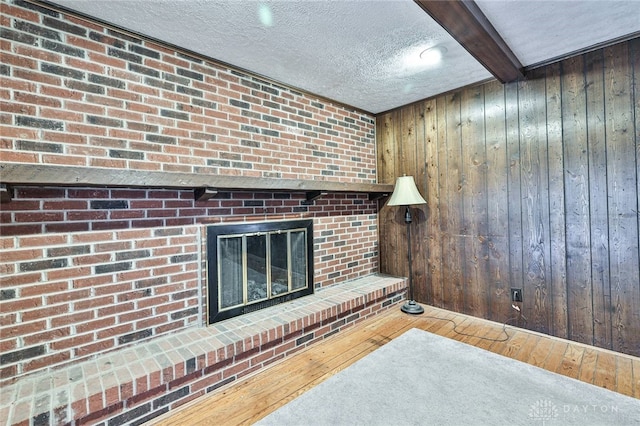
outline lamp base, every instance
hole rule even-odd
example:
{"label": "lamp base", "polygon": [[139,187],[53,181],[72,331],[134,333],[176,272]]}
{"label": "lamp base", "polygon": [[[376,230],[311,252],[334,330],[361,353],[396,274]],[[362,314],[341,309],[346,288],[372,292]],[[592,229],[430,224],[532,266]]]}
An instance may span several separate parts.
{"label": "lamp base", "polygon": [[401,307],[401,311],[410,314],[415,315],[424,313],[424,308],[418,304],[413,300],[409,300]]}

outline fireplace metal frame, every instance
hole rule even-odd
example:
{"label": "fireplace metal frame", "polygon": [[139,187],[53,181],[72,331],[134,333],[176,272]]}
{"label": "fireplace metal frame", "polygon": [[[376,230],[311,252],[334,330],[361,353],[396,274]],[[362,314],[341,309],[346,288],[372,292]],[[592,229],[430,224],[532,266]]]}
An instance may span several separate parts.
{"label": "fireplace metal frame", "polygon": [[[253,222],[211,225],[207,227],[207,283],[208,325],[226,319],[272,306],[310,294],[314,293],[314,264],[313,249],[314,245],[313,226],[313,220],[309,219],[290,220],[263,222]],[[219,238],[242,237],[292,231],[295,230],[304,230],[306,234],[306,287],[273,297],[222,310],[219,309],[220,296],[218,290],[219,273],[218,266],[218,246]],[[243,279],[243,287],[246,287],[246,275]],[[243,251],[243,257],[247,252]]]}

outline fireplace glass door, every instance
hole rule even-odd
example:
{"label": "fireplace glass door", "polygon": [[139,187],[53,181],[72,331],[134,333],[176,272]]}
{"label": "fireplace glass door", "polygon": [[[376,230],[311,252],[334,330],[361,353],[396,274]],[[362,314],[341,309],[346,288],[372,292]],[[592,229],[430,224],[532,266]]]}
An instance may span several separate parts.
{"label": "fireplace glass door", "polygon": [[285,221],[259,224],[212,226],[208,228],[209,305],[209,319],[210,323],[293,299],[313,292],[312,271],[312,221]]}

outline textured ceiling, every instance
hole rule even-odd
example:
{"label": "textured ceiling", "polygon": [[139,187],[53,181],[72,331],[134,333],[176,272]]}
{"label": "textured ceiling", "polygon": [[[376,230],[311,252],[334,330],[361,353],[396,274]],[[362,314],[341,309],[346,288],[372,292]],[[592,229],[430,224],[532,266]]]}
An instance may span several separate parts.
{"label": "textured ceiling", "polygon": [[[57,0],[49,1],[113,24],[227,63],[268,78],[373,113],[381,112],[460,87],[489,79],[491,75],[445,31],[411,0],[274,1],[180,0]],[[477,0],[478,4],[524,66],[536,64],[640,31],[640,2],[636,0],[616,1],[543,1]],[[438,65],[427,65],[418,58],[422,51],[433,46],[446,47],[444,61]]]}
{"label": "textured ceiling", "polygon": [[539,0],[526,1],[502,0],[475,0],[482,11],[507,43],[523,65],[528,66],[565,56],[592,46],[633,34],[640,37],[640,0],[617,1],[613,0],[563,0],[559,1]]}

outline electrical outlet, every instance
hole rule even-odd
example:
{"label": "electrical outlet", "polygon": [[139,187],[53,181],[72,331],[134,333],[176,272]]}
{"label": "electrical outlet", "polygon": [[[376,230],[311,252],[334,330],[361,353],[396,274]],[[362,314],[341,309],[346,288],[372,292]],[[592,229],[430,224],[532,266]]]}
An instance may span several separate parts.
{"label": "electrical outlet", "polygon": [[511,288],[511,301],[514,302],[521,302],[523,301],[522,294],[522,289],[516,288]]}

